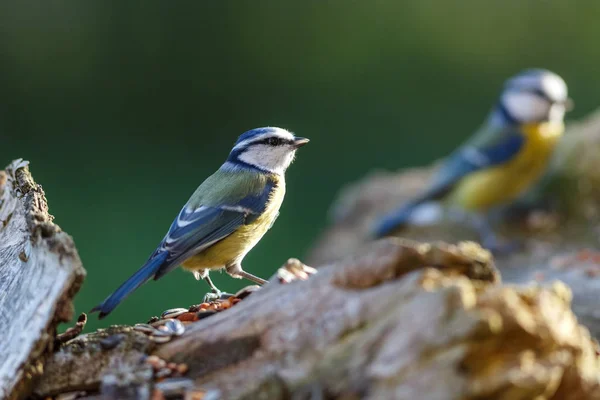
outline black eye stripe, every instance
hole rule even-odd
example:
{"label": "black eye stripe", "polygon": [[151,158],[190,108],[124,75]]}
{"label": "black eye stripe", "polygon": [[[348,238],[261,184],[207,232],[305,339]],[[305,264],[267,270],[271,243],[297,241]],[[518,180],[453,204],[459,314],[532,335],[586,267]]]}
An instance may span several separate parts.
{"label": "black eye stripe", "polygon": [[[553,103],[556,101],[554,100],[548,96],[548,94],[543,91],[543,90],[535,88],[532,88],[524,90],[525,91],[538,97]],[[512,89],[517,90],[523,90],[518,87],[517,86],[513,87],[512,88]],[[511,88],[511,87],[508,88],[511,89]]]}
{"label": "black eye stripe", "polygon": [[282,145],[291,144],[293,143],[293,140],[289,140],[277,137],[271,137],[256,142],[253,144],[264,144],[272,146],[278,146]]}
{"label": "black eye stripe", "polygon": [[531,93],[551,102],[553,102],[553,101],[546,93],[539,89],[533,89],[535,90],[531,90]]}

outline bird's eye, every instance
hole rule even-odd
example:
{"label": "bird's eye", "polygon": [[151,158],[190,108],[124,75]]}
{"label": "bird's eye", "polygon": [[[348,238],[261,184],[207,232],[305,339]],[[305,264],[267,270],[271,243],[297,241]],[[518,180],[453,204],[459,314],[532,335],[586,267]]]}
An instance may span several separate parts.
{"label": "bird's eye", "polygon": [[272,146],[277,146],[281,144],[282,142],[282,140],[280,138],[272,137],[268,139],[268,144]]}

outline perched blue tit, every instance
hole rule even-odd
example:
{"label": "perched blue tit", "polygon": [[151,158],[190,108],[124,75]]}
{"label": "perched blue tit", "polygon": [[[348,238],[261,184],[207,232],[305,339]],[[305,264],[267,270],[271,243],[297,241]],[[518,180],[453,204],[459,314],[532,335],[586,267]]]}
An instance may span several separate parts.
{"label": "perched blue tit", "polygon": [[374,233],[378,237],[388,235],[408,224],[428,224],[440,218],[456,215],[461,219],[466,218],[479,233],[483,245],[493,250],[498,244],[485,216],[495,207],[505,205],[513,201],[536,182],[545,172],[554,148],[564,131],[564,115],[571,107],[571,101],[567,96],[567,87],[563,79],[555,73],[541,69],[529,69],[507,80],[498,102],[483,125],[474,136],[447,158],[433,178],[427,190],[420,196],[395,210],[377,222]]}
{"label": "perched blue tit", "polygon": [[196,279],[205,279],[215,293],[221,294],[209,278],[209,271],[224,269],[233,278],[244,278],[261,285],[267,282],[243,270],[242,261],[247,253],[255,246],[276,220],[285,195],[285,172],[294,159],[296,150],[307,143],[308,139],[295,136],[282,128],[266,127],[247,131],[238,138],[225,163],[199,186],[174,220],[166,235],[144,265],[103,302],[91,311],[100,311],[99,318],[106,316],[133,291],[152,278],[157,280],[181,264],[184,269],[194,272]]}

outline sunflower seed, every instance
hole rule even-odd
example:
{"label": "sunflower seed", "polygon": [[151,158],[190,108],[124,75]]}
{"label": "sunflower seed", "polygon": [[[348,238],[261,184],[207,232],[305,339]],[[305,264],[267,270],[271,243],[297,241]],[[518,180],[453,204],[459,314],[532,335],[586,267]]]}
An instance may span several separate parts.
{"label": "sunflower seed", "polygon": [[160,336],[150,335],[149,338],[154,342],[158,344],[161,344],[169,342],[171,340],[171,336]]}
{"label": "sunflower seed", "polygon": [[139,324],[135,324],[133,328],[134,330],[150,334],[155,332],[156,330],[155,328],[148,324],[138,323]]}
{"label": "sunflower seed", "polygon": [[166,310],[161,314],[160,318],[162,319],[171,318],[175,318],[180,315],[188,311],[187,309],[183,308],[173,308],[171,309]]}
{"label": "sunflower seed", "polygon": [[181,321],[174,319],[172,320],[168,320],[165,325],[169,332],[171,332],[173,335],[178,336],[182,335],[185,331],[185,327]]}

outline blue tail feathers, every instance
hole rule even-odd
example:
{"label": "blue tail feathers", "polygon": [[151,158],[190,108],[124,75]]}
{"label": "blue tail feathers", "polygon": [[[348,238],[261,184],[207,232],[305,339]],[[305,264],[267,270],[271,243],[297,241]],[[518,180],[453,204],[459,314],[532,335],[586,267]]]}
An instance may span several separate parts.
{"label": "blue tail feathers", "polygon": [[411,218],[418,207],[422,206],[425,203],[438,200],[446,194],[450,188],[449,185],[443,184],[438,184],[433,186],[423,194],[415,199],[406,203],[383,217],[377,221],[372,232],[372,236],[376,238],[380,238],[391,234],[395,231],[412,222]]}
{"label": "blue tail feathers", "polygon": [[130,294],[139,287],[154,276],[165,261],[168,255],[168,252],[163,252],[155,255],[147,261],[145,265],[143,266],[114,292],[109,296],[99,305],[93,308],[89,313],[98,312],[99,310],[99,319],[103,318],[111,312],[121,302]]}
{"label": "blue tail feathers", "polygon": [[386,215],[381,219],[377,221],[373,230],[372,235],[377,238],[387,236],[399,229],[404,225],[408,223],[411,215],[415,207],[419,205],[419,203],[409,203],[396,210],[391,213]]}

